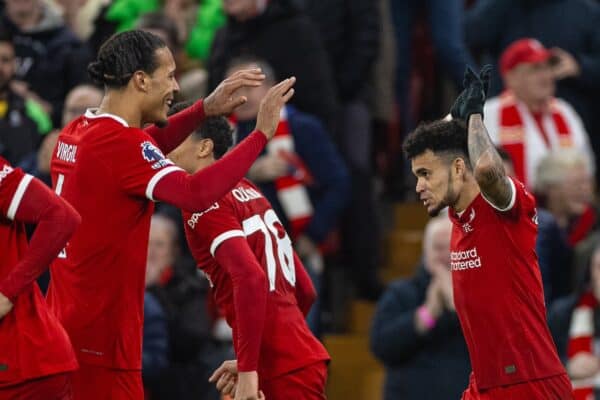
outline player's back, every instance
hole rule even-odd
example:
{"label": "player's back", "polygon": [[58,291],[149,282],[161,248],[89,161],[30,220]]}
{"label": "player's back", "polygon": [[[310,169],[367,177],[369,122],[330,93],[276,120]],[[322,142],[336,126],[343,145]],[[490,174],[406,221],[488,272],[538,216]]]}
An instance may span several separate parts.
{"label": "player's back", "polygon": [[56,192],[66,199],[81,215],[82,223],[51,269],[52,277],[48,295],[49,304],[69,333],[79,360],[85,363],[125,369],[139,369],[141,360],[141,327],[143,323],[143,304],[145,265],[150,219],[154,205],[144,197],[143,180],[137,179],[137,164],[131,160],[140,157],[140,141],[147,143],[152,140],[141,130],[127,127],[125,122],[114,116],[94,116],[88,112],[65,127],[59,137],[51,165],[52,179]]}
{"label": "player's back", "polygon": [[[11,385],[30,379],[75,369],[77,365],[68,337],[58,321],[48,310],[38,285],[34,282],[27,287],[14,300],[13,309],[0,320],[0,386]],[[24,256],[28,248],[27,238],[24,224],[13,220],[25,190],[18,189],[25,188],[31,178],[18,169],[13,169],[4,159],[0,158],[0,281],[4,279],[12,269]]]}
{"label": "player's back", "polygon": [[234,330],[234,344],[235,346],[236,312],[233,301],[233,282],[228,272],[218,264],[213,256],[216,249],[223,241],[236,236],[245,237],[251,250],[262,267],[267,280],[267,308],[259,364],[259,376],[263,379],[268,379],[305,366],[318,361],[329,359],[327,352],[310,331],[296,300],[294,255],[291,241],[270,204],[255,186],[243,179],[231,192],[207,210],[199,213],[183,213],[188,243],[198,266],[209,276],[217,304]]}

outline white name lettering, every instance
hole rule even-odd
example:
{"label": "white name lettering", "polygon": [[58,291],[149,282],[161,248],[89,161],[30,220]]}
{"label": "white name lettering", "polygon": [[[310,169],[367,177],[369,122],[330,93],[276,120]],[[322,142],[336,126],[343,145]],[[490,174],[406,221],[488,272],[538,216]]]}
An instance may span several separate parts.
{"label": "white name lettering", "polygon": [[72,145],[64,143],[59,140],[57,148],[57,153],[56,155],[58,159],[71,163],[75,163],[76,161],[77,145]]}
{"label": "white name lettering", "polygon": [[233,190],[232,193],[235,198],[239,201],[242,202],[246,202],[263,197],[260,193],[255,190],[251,188],[246,188],[240,187],[238,188]]}
{"label": "white name lettering", "polygon": [[204,211],[198,213],[194,213],[187,222],[187,224],[191,227],[189,228],[195,229],[197,223],[199,218],[210,211],[215,210],[219,208],[219,204],[218,203],[214,203],[213,205]]}

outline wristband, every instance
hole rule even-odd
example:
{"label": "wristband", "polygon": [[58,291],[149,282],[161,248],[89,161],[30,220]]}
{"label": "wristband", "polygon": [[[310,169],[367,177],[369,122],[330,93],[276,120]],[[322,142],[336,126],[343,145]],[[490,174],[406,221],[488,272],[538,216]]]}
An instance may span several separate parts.
{"label": "wristband", "polygon": [[436,324],[436,320],[432,315],[426,306],[422,305],[424,306],[420,306],[417,310],[417,316],[427,329],[432,329]]}

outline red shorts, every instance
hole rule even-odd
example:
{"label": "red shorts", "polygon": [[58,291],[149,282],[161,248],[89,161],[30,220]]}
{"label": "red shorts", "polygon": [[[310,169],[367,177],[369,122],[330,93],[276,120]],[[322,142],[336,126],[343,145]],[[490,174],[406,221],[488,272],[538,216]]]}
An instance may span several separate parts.
{"label": "red shorts", "polygon": [[277,377],[260,383],[260,388],[263,392],[266,399],[271,400],[293,399],[312,400],[326,400],[325,390],[327,375],[327,363],[322,361]]}
{"label": "red shorts", "polygon": [[485,390],[479,391],[474,380],[473,374],[471,374],[469,386],[462,396],[462,400],[573,400],[572,387],[569,379],[566,374],[521,383],[508,386],[498,387]]}
{"label": "red shorts", "polygon": [[140,370],[122,370],[83,364],[80,363],[80,369],[73,372],[72,378],[73,396],[73,400],[144,400],[144,392]]}
{"label": "red shorts", "polygon": [[0,388],[0,400],[72,400],[71,372],[67,372],[25,381],[17,385]]}

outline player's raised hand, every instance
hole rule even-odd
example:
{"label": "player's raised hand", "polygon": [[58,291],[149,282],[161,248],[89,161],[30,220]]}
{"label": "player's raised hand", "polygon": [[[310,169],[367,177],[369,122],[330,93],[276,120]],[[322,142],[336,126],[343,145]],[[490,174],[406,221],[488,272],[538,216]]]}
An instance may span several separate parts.
{"label": "player's raised hand", "polygon": [[243,69],[236,72],[224,80],[216,87],[214,91],[205,98],[203,103],[204,111],[206,116],[215,116],[228,115],[232,113],[234,109],[243,104],[248,100],[245,96],[235,96],[235,92],[242,87],[258,87],[263,83],[265,76],[259,68],[253,68],[249,69]]}
{"label": "player's raised hand", "polygon": [[291,77],[280,82],[269,90],[261,102],[257,116],[256,129],[262,132],[266,135],[267,139],[271,139],[274,135],[280,120],[280,113],[283,106],[290,100],[294,93],[293,85],[297,82],[295,77]]}
{"label": "player's raised hand", "polygon": [[460,93],[452,107],[450,113],[453,119],[461,119],[467,122],[470,115],[475,114],[479,114],[483,115],[483,108],[488,92],[492,67],[486,64],[477,75],[470,67],[466,68],[463,82],[464,90]]}
{"label": "player's raised hand", "polygon": [[7,314],[11,311],[13,307],[13,303],[5,296],[1,293],[0,294],[0,320]]}

